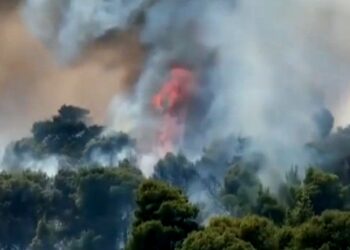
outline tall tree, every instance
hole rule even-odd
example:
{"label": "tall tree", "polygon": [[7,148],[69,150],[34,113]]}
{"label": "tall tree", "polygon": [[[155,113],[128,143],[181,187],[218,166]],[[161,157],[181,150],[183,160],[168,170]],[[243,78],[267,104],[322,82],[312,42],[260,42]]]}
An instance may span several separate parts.
{"label": "tall tree", "polygon": [[190,185],[199,177],[192,163],[187,160],[186,157],[180,154],[176,155],[169,153],[155,165],[155,170],[153,176],[154,179],[165,181],[170,184],[180,188],[185,192],[186,192]]}
{"label": "tall tree", "polygon": [[199,228],[195,220],[198,213],[198,208],[189,203],[187,199],[179,189],[171,187],[167,184],[158,181],[148,180],[141,185],[137,193],[136,201],[138,206],[135,212],[135,222],[133,228],[131,237],[127,247],[128,250],[172,250],[176,248],[189,233]]}
{"label": "tall tree", "polygon": [[345,206],[346,197],[344,197],[346,189],[341,183],[339,179],[336,175],[324,172],[322,170],[314,168],[309,168],[307,171],[306,176],[303,183],[304,184],[301,192],[306,192],[310,199],[313,209],[316,214],[321,214],[324,210],[329,209],[341,209]]}
{"label": "tall tree", "polygon": [[26,248],[35,235],[38,222],[44,215],[49,204],[50,199],[49,184],[49,179],[45,174],[39,173],[35,173],[28,171],[21,172],[8,174],[6,173],[0,173],[0,249],[12,249],[14,245],[21,249]]}
{"label": "tall tree", "polygon": [[308,222],[303,224],[295,230],[295,234],[294,249],[325,249],[334,250],[345,249],[343,250],[349,249],[350,243],[350,212],[330,211],[326,211],[320,216],[312,217]]}
{"label": "tall tree", "polygon": [[135,206],[135,201],[134,192],[142,180],[142,176],[139,170],[128,165],[124,164],[118,168],[100,168],[88,169],[79,171],[79,177],[76,203],[79,218],[79,222],[83,230],[88,230],[97,236],[100,236],[99,248],[106,249],[115,249],[118,241],[122,242],[126,239],[128,232],[128,228],[131,223],[131,216]]}

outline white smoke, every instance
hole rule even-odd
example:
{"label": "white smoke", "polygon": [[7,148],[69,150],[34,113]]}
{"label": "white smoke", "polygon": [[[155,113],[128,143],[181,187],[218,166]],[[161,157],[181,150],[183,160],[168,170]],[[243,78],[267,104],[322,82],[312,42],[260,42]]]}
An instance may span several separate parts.
{"label": "white smoke", "polygon": [[132,162],[135,157],[136,157],[136,153],[134,149],[129,147],[125,147],[120,150],[121,151],[115,152],[110,152],[106,153],[102,150],[98,148],[93,150],[90,154],[89,159],[89,164],[95,166],[109,167],[112,166],[119,166],[120,163],[125,160],[128,160]]}
{"label": "white smoke", "polygon": [[[143,33],[144,41],[152,44],[154,49],[150,63],[138,85],[139,93],[149,101],[149,96],[144,89],[150,90],[156,79],[148,79],[149,71],[154,72],[156,68],[161,69],[165,63],[154,62],[153,57],[163,58],[163,60],[188,60],[188,55],[193,55],[192,60],[196,60],[200,46],[217,51],[216,63],[210,70],[210,87],[214,95],[209,112],[204,119],[205,123],[210,125],[200,132],[203,140],[200,145],[208,145],[214,138],[226,137],[230,134],[240,134],[254,138],[253,149],[264,153],[268,160],[268,165],[276,170],[289,168],[293,164],[306,165],[309,160],[303,146],[317,136],[317,128],[312,116],[325,106],[337,110],[337,97],[347,90],[349,75],[347,71],[349,64],[348,58],[336,49],[344,49],[345,44],[338,45],[339,36],[335,34],[334,29],[344,29],[344,23],[337,21],[339,12],[344,12],[344,7],[350,12],[349,6],[343,1],[283,1],[272,0],[263,2],[253,1],[231,1],[161,1],[150,9]],[[189,27],[194,27],[197,33],[187,31]]]}
{"label": "white smoke", "polygon": [[[111,127],[131,133],[147,148],[152,148],[152,139],[159,124],[149,107],[152,96],[162,83],[171,64],[175,62],[191,65],[201,81],[199,85],[209,93],[205,110],[200,118],[200,126],[195,128],[196,132],[188,141],[193,145],[182,145],[192,148],[194,153],[218,138],[224,138],[231,134],[236,134],[250,137],[253,141],[251,150],[264,153],[268,164],[277,174],[295,164],[306,165],[310,160],[304,150],[304,145],[317,137],[318,128],[313,119],[314,115],[325,107],[330,109],[337,115],[335,119],[344,123],[343,115],[338,112],[347,93],[350,61],[350,32],[347,28],[350,16],[350,5],[347,0],[288,0],[284,1],[274,0],[261,1],[257,0],[240,1],[236,0],[190,0],[126,1],[118,0],[108,1],[96,0],[82,1],[28,0],[24,8],[24,12],[32,31],[65,60],[70,60],[78,55],[84,47],[110,30],[125,30],[132,26],[137,16],[144,14],[144,22],[141,28],[141,42],[149,47],[149,55],[133,93],[122,98],[118,95],[110,107]],[[263,173],[267,182],[274,180],[274,175]]]}
{"label": "white smoke", "polygon": [[[293,0],[280,2],[275,0],[269,1],[238,1],[235,10],[230,10],[225,4],[219,3],[208,5],[204,22],[203,40],[210,46],[218,49],[219,59],[215,68],[214,79],[220,79],[211,85],[216,93],[208,118],[213,125],[207,132],[210,139],[213,134],[217,137],[224,137],[231,133],[240,133],[254,139],[253,149],[264,153],[267,158],[267,165],[276,170],[283,170],[294,164],[304,166],[309,163],[308,156],[305,152],[304,145],[317,137],[317,126],[312,117],[324,107],[336,108],[337,103],[336,96],[347,90],[349,74],[345,69],[349,66],[349,61],[336,54],[332,43],[337,39],[333,32],[336,16],[345,3],[344,1],[303,1]],[[272,183],[276,179],[269,168],[267,173],[263,173],[265,181]]]}
{"label": "white smoke", "polygon": [[48,47],[53,49],[61,61],[68,62],[76,58],[80,54],[82,49],[96,39],[104,35],[109,31],[113,29],[124,30],[133,24],[134,20],[140,11],[148,1],[140,0],[127,1],[119,0],[113,0],[111,1],[103,0],[27,0],[23,10],[24,16],[27,23],[32,32],[44,42]]}
{"label": "white smoke", "polygon": [[27,170],[43,172],[44,173],[51,177],[55,176],[60,168],[61,163],[58,156],[52,155],[46,156],[39,159],[34,157],[29,153],[21,155],[21,159],[19,160],[17,155],[10,151],[8,151],[6,156],[6,160],[10,163],[15,163],[14,165],[10,166],[8,166],[2,162],[2,167],[6,168],[5,169],[9,168],[12,170]]}

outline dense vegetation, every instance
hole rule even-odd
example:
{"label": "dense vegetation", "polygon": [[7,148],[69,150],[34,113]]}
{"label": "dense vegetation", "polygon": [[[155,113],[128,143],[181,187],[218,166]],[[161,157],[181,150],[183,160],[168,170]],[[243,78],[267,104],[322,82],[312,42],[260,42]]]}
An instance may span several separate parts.
{"label": "dense vegetation", "polygon": [[[263,166],[264,157],[258,154],[243,159],[240,153],[247,141],[241,138],[229,138],[224,142],[216,142],[205,150],[201,159],[193,163],[183,155],[168,154],[156,164],[153,176],[147,180],[130,157],[113,159],[122,150],[133,148],[135,142],[124,134],[103,135],[103,127],[88,124],[87,111],[65,105],[53,119],[36,123],[33,127],[33,136],[13,143],[8,148],[4,164],[8,167],[0,175],[0,249],[65,250],[118,250],[241,250],[249,249],[266,250],[283,249],[287,250],[312,249],[329,250],[350,249],[350,172],[347,157],[319,166],[306,169],[304,177],[300,179],[297,167],[292,168],[272,191],[262,184],[259,173]],[[53,155],[60,159],[60,169],[53,175],[26,169],[28,160],[39,161]]]}
{"label": "dense vegetation", "polygon": [[[315,169],[308,169],[304,182],[297,184],[292,184],[283,187],[283,199],[274,196],[261,188],[257,191],[255,199],[247,200],[245,193],[237,191],[244,188],[246,179],[237,171],[230,174],[230,184],[222,192],[222,202],[227,204],[229,213],[212,218],[205,227],[199,220],[199,207],[189,202],[186,196],[181,190],[163,182],[155,180],[144,180],[140,172],[126,161],[116,168],[84,168],[77,170],[60,170],[52,179],[39,172],[24,171],[9,173],[3,172],[0,176],[0,249],[36,249],[40,250],[61,249],[121,249],[125,248],[129,250],[146,249],[164,250],[171,249],[191,250],[252,249],[270,250],[277,249],[347,249],[350,244],[350,212],[346,212],[350,203],[348,186],[342,184],[337,176]],[[235,184],[237,188],[227,189]],[[240,208],[239,217],[235,212]],[[235,183],[239,178],[243,183]]]}
{"label": "dense vegetation", "polygon": [[78,171],[60,170],[54,178],[48,178],[44,173],[25,171],[9,174],[4,172],[0,176],[0,243],[1,249],[26,249],[29,245],[31,249],[43,249],[47,250],[59,248],[68,249],[116,249],[117,242],[124,242],[128,234],[128,228],[135,204],[134,199],[134,191],[142,181],[142,176],[138,170],[125,163],[117,168],[104,168],[82,169]]}

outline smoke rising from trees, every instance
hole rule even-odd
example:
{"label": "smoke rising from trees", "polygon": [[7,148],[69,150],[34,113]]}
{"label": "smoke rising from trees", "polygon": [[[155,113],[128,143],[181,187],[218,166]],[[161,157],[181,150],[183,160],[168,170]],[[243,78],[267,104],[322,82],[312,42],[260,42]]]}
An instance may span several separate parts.
{"label": "smoke rising from trees", "polygon": [[[347,212],[323,212],[328,209],[349,210],[350,175],[350,127],[345,126],[348,121],[347,100],[349,94],[350,38],[347,30],[350,14],[350,5],[347,0],[287,0],[282,3],[277,0],[258,1],[220,0],[137,0],[133,1],[111,0],[25,0],[0,3],[0,145],[6,145],[1,163],[0,186],[0,246],[36,249],[108,249],[141,249],[149,244],[162,249],[198,249],[215,241],[215,249],[236,246],[246,249],[282,249],[286,247],[339,249],[339,245],[349,243],[347,228],[349,217]],[[310,237],[315,227],[319,233],[313,243]],[[162,147],[158,135],[168,143],[172,147]],[[322,227],[328,219],[334,228]],[[214,215],[228,216],[209,220]]]}
{"label": "smoke rising from trees", "polygon": [[[157,145],[156,139],[162,118],[150,108],[152,98],[166,80],[172,67],[180,65],[191,70],[196,77],[198,87],[191,100],[184,123],[185,133],[174,151],[184,151],[187,156],[193,159],[199,159],[204,148],[217,140],[232,135],[240,135],[251,139],[246,154],[263,153],[268,171],[260,174],[269,181],[268,176],[281,176],[290,165],[307,166],[314,158],[305,145],[323,138],[334,123],[322,124],[326,118],[317,118],[328,109],[334,114],[336,126],[345,122],[344,102],[347,96],[349,52],[345,25],[350,9],[345,0],[330,1],[325,0],[306,3],[302,1],[288,1],[282,4],[274,0],[265,3],[225,0],[215,1],[140,1],[124,2],[119,0],[109,1],[92,1],[81,3],[77,1],[28,0],[11,4],[2,4],[3,20],[1,27],[5,38],[2,47],[6,53],[2,60],[6,68],[0,75],[4,119],[4,137],[14,138],[10,134],[25,131],[34,121],[50,115],[62,103],[71,103],[88,107],[96,120],[104,120],[107,112],[108,130],[127,132],[138,141],[138,147],[145,151],[145,157],[160,158],[154,152]],[[30,35],[28,31],[41,41],[50,53]],[[27,31],[21,23],[20,17],[26,22]],[[55,87],[55,99],[49,93]],[[58,64],[54,62],[52,56],[56,57]]]}

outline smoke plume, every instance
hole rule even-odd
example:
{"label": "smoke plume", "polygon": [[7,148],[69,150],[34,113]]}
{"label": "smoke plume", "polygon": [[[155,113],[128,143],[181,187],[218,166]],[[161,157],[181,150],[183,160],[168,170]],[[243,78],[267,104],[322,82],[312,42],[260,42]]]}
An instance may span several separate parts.
{"label": "smoke plume", "polygon": [[[282,3],[277,0],[260,1],[220,0],[136,0],[132,1],[26,0],[20,10],[30,32],[41,41],[42,46],[25,31],[15,10],[11,9],[1,25],[3,55],[8,55],[0,59],[6,70],[0,73],[1,90],[0,107],[2,116],[7,118],[8,114],[17,115],[6,120],[27,125],[23,122],[45,115],[49,110],[67,102],[89,108],[95,117],[101,116],[107,109],[109,130],[127,132],[137,139],[137,149],[143,153],[139,163],[148,162],[143,168],[149,170],[152,159],[164,156],[167,151],[182,151],[193,160],[200,157],[205,147],[215,141],[234,135],[249,138],[249,145],[244,152],[247,157],[257,152],[264,155],[266,165],[260,176],[269,183],[292,165],[305,166],[313,161],[313,154],[308,151],[307,143],[325,138],[332,128],[333,118],[327,110],[334,114],[336,125],[343,125],[348,121],[347,110],[348,86],[350,59],[350,38],[347,26],[350,15],[350,4],[345,0],[287,0]],[[192,80],[176,80],[176,84],[171,84],[174,80],[173,74],[181,67]],[[187,93],[187,88],[193,82],[194,90]],[[162,101],[155,104],[154,99],[160,95]],[[58,66],[51,58],[51,53],[57,58]],[[177,86],[170,93],[167,86]],[[168,146],[164,147],[164,137]]]}
{"label": "smoke plume", "polygon": [[[174,65],[179,64],[191,70],[197,77],[198,90],[189,108],[188,116],[184,126],[186,131],[179,149],[194,155],[199,154],[204,146],[209,144],[215,139],[224,138],[231,134],[236,134],[251,138],[252,142],[248,152],[262,152],[267,159],[268,172],[261,174],[267,182],[274,180],[277,174],[294,164],[304,166],[312,161],[304,145],[322,136],[317,118],[325,109],[330,109],[335,115],[337,125],[344,122],[344,104],[348,91],[349,46],[346,25],[350,11],[350,5],[345,1],[288,1],[282,3],[272,0],[263,3],[258,1],[158,1],[145,11],[145,20],[141,34],[141,41],[150,47],[144,69],[135,87],[135,94],[126,100],[117,96],[111,107],[111,113],[117,128],[121,120],[129,120],[128,127],[129,131],[148,144],[161,124],[150,108],[150,100],[166,81]],[[129,111],[125,114],[124,107],[129,107]]]}
{"label": "smoke plume", "polygon": [[35,121],[49,118],[64,103],[87,107],[92,113],[93,119],[100,122],[105,120],[106,110],[111,99],[115,94],[130,87],[137,77],[143,57],[143,49],[140,45],[137,31],[129,31],[118,35],[118,39],[114,34],[102,38],[86,47],[85,52],[75,64],[67,65],[60,64],[53,55],[41,42],[30,33],[26,25],[20,1],[0,1],[0,111],[0,146],[5,145],[8,141],[20,138],[28,133],[31,126]]}

